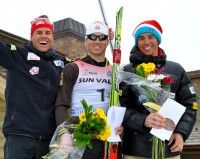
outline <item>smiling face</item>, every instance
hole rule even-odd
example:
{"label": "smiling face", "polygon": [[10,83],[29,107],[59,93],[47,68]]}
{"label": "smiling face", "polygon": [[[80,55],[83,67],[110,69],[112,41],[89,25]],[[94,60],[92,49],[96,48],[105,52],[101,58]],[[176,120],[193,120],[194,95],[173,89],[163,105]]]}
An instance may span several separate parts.
{"label": "smiling face", "polygon": [[31,39],[32,42],[34,47],[39,51],[42,52],[47,52],[49,49],[54,47],[54,39],[53,35],[52,30],[51,30],[47,28],[40,28],[36,30],[35,31],[32,36]]}
{"label": "smiling face", "polygon": [[[87,37],[85,41],[85,45],[87,50],[88,50],[88,55],[89,55],[95,60],[98,62],[101,62],[105,60],[105,52],[108,45],[108,39],[101,40],[101,41],[97,38],[95,41],[93,38],[93,40]],[[96,35],[102,35],[102,33],[101,33],[100,33],[97,32],[92,34]]]}
{"label": "smiling face", "polygon": [[143,34],[139,37],[137,43],[138,41],[138,47],[141,52],[146,55],[157,56],[158,56],[158,42],[156,38],[156,37],[149,33],[145,33]]}

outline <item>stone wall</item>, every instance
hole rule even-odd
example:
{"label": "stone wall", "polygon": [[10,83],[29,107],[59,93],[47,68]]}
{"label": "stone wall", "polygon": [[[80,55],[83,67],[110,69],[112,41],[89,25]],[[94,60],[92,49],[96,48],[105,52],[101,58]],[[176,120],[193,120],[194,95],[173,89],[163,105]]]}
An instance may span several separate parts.
{"label": "stone wall", "polygon": [[[5,103],[3,99],[1,97],[0,100],[0,129],[2,132],[2,128],[4,117],[5,107]],[[3,159],[3,147],[5,140],[4,136],[3,135],[1,131],[0,136],[0,159]]]}
{"label": "stone wall", "polygon": [[194,87],[196,93],[199,99],[200,99],[200,77],[198,78],[191,79],[192,81],[192,83]]}
{"label": "stone wall", "polygon": [[191,71],[187,73],[192,82],[193,85],[198,97],[199,100],[200,98],[200,70],[195,70],[197,71]]}
{"label": "stone wall", "polygon": [[62,37],[58,39],[55,40],[55,46],[56,50],[60,52],[62,54],[70,59],[75,60],[75,59],[83,57],[85,54],[86,56],[86,50],[84,44],[84,40],[79,39],[72,36],[65,36],[67,37]]}

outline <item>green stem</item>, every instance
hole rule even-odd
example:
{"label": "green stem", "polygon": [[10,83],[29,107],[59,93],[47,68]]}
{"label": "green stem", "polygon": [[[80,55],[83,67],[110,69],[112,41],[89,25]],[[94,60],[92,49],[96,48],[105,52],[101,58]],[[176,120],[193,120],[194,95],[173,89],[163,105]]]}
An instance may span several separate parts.
{"label": "green stem", "polygon": [[165,142],[154,136],[152,138],[152,159],[165,159]]}

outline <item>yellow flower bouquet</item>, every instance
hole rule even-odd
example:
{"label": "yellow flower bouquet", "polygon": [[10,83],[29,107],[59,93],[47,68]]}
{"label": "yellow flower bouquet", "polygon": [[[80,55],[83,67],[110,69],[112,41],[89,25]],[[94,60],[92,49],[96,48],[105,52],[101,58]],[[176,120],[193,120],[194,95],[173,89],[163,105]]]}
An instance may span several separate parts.
{"label": "yellow flower bouquet", "polygon": [[[79,115],[79,123],[77,124],[67,124],[67,122],[65,122],[58,126],[53,136],[49,147],[51,151],[46,155],[42,158],[45,159],[77,159],[81,159],[83,155],[84,151],[86,147],[92,148],[92,139],[96,139],[104,141],[106,141],[108,137],[109,137],[111,133],[110,131],[110,127],[107,123],[107,119],[106,114],[105,114],[103,109],[99,108],[96,109],[96,111],[93,111],[93,107],[92,105],[88,105],[84,98],[81,102],[81,103],[84,109],[83,113]],[[61,139],[64,138],[64,140]]]}
{"label": "yellow flower bouquet", "polygon": [[[170,86],[174,81],[174,80],[170,75],[166,74],[164,70],[160,68],[156,68],[156,65],[153,63],[142,63],[133,68],[134,73],[124,72],[126,71],[121,71],[120,76],[120,80],[127,83],[132,85],[136,88],[139,93],[139,97],[144,106],[151,112],[158,111],[163,104],[166,100],[166,99],[170,97],[171,93],[170,92]],[[155,136],[153,136],[152,139],[152,159],[164,159],[165,157],[165,141],[163,141]]]}
{"label": "yellow flower bouquet", "polygon": [[104,141],[106,141],[108,137],[109,137],[111,133],[110,131],[110,127],[107,123],[107,119],[106,114],[105,114],[103,109],[99,108],[96,109],[96,111],[93,111],[93,109],[92,105],[88,105],[86,101],[83,99],[81,102],[85,111],[84,113],[80,114],[79,119],[80,123],[78,124],[74,133],[75,145],[75,146],[82,147],[89,146],[87,147],[92,148],[91,140],[94,139],[98,139]]}

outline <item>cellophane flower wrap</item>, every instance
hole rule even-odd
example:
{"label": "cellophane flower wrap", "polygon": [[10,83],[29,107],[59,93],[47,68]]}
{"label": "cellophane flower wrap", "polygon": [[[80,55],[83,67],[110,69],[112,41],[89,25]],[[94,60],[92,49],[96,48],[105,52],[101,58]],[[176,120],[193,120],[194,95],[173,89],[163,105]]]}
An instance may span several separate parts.
{"label": "cellophane flower wrap", "polygon": [[[170,86],[174,81],[172,77],[170,75],[166,74],[164,70],[160,68],[160,69],[155,67],[157,66],[153,63],[143,63],[136,66],[133,71],[134,73],[127,72],[123,71],[121,71],[119,76],[120,80],[129,84],[134,85],[143,97],[143,105],[151,112],[153,112],[158,111],[163,104],[170,95]],[[152,159],[164,159],[165,157],[165,141],[160,140],[160,139],[153,135],[152,140]]]}
{"label": "cellophane flower wrap", "polygon": [[[77,124],[69,124],[65,122],[58,126],[51,140],[50,145],[50,151],[47,155],[43,156],[43,159],[81,159],[83,155],[84,151],[86,147],[91,148],[92,148],[92,139],[98,139],[104,141],[108,140],[107,139],[110,135],[110,127],[107,123],[107,119],[106,114],[105,114],[103,109],[99,108],[96,109],[96,111],[93,111],[93,107],[92,105],[88,105],[84,98],[81,102],[81,103],[84,109],[83,113],[79,115],[79,123]],[[67,140],[64,145],[66,145],[64,147],[60,148],[61,138],[64,136]]]}
{"label": "cellophane flower wrap", "polygon": [[[63,122],[65,123],[60,124],[57,128],[52,138],[49,146],[50,152],[46,155],[41,158],[46,159],[81,159],[83,155],[85,148],[80,148],[74,145],[74,139],[73,135],[77,126],[76,124],[68,124],[67,122]],[[65,137],[65,146],[61,148],[60,146],[62,137]]]}

